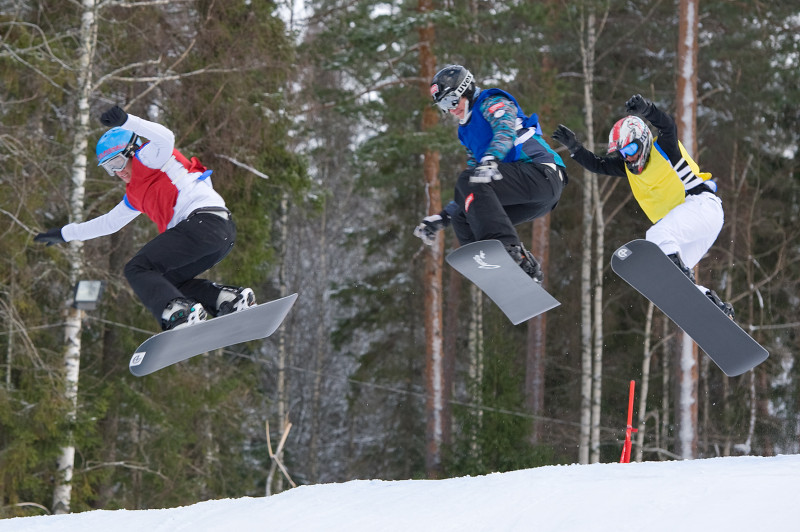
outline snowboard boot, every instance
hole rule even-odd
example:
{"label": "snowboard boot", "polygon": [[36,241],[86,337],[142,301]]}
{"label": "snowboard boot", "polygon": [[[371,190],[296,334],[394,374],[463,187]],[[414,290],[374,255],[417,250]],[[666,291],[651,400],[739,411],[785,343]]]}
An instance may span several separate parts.
{"label": "snowboard boot", "polygon": [[505,246],[506,250],[512,258],[523,270],[529,276],[540,285],[543,281],[543,272],[538,262],[529,251],[528,251],[520,244],[506,244]]}
{"label": "snowboard boot", "polygon": [[249,288],[228,286],[220,286],[221,290],[217,299],[216,310],[216,316],[221,316],[244,310],[256,304],[253,290]]}
{"label": "snowboard boot", "polygon": [[674,253],[666,256],[693,282],[691,283],[697,284],[694,276],[693,270],[687,267],[682,261],[680,257],[679,253]]}
{"label": "snowboard boot", "polygon": [[161,324],[164,331],[176,329],[196,324],[206,319],[207,314],[202,304],[193,300],[182,298],[176,298],[169,302],[162,313],[162,320]]}
{"label": "snowboard boot", "polygon": [[724,314],[732,320],[734,320],[735,315],[734,310],[731,304],[722,301],[714,290],[707,290],[705,294],[712,302],[722,310]]}

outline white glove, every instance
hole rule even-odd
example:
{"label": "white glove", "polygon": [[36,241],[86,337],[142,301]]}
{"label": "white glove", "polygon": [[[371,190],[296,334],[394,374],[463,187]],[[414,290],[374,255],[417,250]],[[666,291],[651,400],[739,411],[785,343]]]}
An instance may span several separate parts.
{"label": "white glove", "polygon": [[499,180],[503,178],[502,174],[500,173],[496,159],[492,156],[485,156],[477,166],[470,177],[470,183],[489,183],[494,180]]}
{"label": "white glove", "polygon": [[449,218],[447,219],[443,218],[440,214],[436,214],[425,217],[419,225],[414,230],[414,235],[422,240],[425,245],[432,246],[435,242],[436,235],[438,231],[445,228],[449,223]]}

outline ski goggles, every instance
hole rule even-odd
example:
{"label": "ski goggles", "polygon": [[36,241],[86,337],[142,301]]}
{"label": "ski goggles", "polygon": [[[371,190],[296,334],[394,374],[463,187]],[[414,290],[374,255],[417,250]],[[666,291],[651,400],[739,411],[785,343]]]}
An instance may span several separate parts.
{"label": "ski goggles", "polygon": [[124,153],[123,151],[100,163],[100,166],[104,168],[110,176],[114,176],[116,172],[122,171],[125,167],[129,159]]}
{"label": "ski goggles", "polygon": [[114,176],[116,172],[122,171],[125,167],[128,161],[134,154],[137,148],[137,141],[139,137],[134,132],[125,148],[113,156],[98,164],[105,169],[110,176]]}
{"label": "ski goggles", "polygon": [[435,103],[443,112],[447,112],[451,110],[456,109],[458,105],[460,100],[460,96],[455,92],[451,92]]}
{"label": "ski goggles", "polygon": [[640,145],[636,142],[632,142],[623,147],[618,151],[625,157],[629,157],[634,155],[639,152]]}

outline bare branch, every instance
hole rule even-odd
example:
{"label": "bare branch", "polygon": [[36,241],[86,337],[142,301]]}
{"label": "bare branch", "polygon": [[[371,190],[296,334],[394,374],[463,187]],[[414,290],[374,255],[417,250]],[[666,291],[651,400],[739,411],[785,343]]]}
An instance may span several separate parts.
{"label": "bare branch", "polygon": [[102,84],[111,79],[124,79],[117,76],[120,73],[130,69],[142,66],[158,64],[160,63],[162,58],[160,57],[156,60],[150,60],[128,64],[105,75],[99,78],[93,87],[93,91],[96,91]]}
{"label": "bare branch", "polygon": [[239,161],[231,157],[221,154],[214,154],[218,157],[226,160],[237,166],[249,171],[259,177],[265,179],[269,179],[269,176],[259,171],[253,167]]}
{"label": "bare branch", "polygon": [[80,470],[80,473],[85,473],[94,470],[110,467],[121,467],[133,470],[146,472],[154,474],[167,481],[168,477],[159,471],[154,470],[143,466],[122,461],[116,461],[114,462],[104,462],[89,466]]}
{"label": "bare branch", "polygon": [[4,209],[0,208],[0,213],[4,214],[8,216],[17,224],[30,234],[38,234],[38,231],[32,229],[25,224],[14,215],[10,212]]}
{"label": "bare branch", "polygon": [[183,3],[189,4],[191,0],[148,0],[135,2],[130,2],[118,0],[109,0],[102,2],[99,6],[100,8],[111,7],[133,8],[153,6],[172,5]]}

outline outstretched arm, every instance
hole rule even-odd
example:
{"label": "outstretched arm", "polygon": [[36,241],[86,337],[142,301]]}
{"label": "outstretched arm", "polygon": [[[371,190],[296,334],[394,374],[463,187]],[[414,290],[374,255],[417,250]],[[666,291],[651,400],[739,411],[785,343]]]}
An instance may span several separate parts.
{"label": "outstretched arm", "polygon": [[91,220],[80,223],[73,223],[65,225],[61,230],[61,235],[65,241],[79,240],[83,241],[111,234],[116,232],[126,225],[141,213],[131,207],[123,200],[110,211],[105,214]]}
{"label": "outstretched arm", "polygon": [[618,177],[625,177],[626,175],[624,162],[622,158],[616,155],[600,157],[585,148],[577,139],[575,133],[565,126],[560,123],[558,127],[553,133],[552,138],[562,144],[569,149],[572,158],[579,164],[591,172],[601,174]]}

